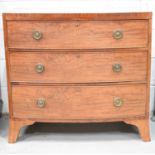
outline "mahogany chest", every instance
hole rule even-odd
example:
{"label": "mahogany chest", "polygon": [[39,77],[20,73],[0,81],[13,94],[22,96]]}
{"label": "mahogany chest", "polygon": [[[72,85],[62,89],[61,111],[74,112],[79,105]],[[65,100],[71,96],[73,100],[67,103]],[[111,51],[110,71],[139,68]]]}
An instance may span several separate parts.
{"label": "mahogany chest", "polygon": [[10,119],[9,136],[9,142],[12,143],[16,141],[20,130],[23,126],[30,125],[36,122],[55,122],[72,123],[105,122],[123,121],[129,124],[134,125],[138,128],[142,139],[145,141],[150,141],[149,130],[149,105],[150,83],[151,35],[151,25],[152,13],[130,13],[96,14],[7,14],[3,14],[5,38],[5,42],[7,69],[8,90]]}

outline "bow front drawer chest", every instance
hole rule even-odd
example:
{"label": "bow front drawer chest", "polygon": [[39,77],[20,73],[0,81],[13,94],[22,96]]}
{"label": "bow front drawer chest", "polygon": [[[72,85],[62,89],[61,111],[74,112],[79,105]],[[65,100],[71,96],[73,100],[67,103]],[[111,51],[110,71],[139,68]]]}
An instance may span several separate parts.
{"label": "bow front drawer chest", "polygon": [[20,130],[23,126],[30,125],[36,122],[77,123],[109,122],[120,121],[137,126],[142,139],[145,141],[150,141],[149,130],[149,97],[151,45],[151,22],[152,14],[146,13],[124,13],[102,14],[7,14],[3,14],[4,27],[7,69],[8,90],[10,118],[9,137],[9,142],[12,143],[16,141]]}

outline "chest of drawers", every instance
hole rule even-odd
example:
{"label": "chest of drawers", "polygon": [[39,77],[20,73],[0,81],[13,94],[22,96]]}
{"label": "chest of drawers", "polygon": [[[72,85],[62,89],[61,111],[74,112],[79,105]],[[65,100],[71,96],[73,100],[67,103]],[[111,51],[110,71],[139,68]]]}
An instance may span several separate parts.
{"label": "chest of drawers", "polygon": [[36,122],[52,122],[75,123],[106,122],[123,121],[129,124],[135,125],[139,130],[142,139],[145,141],[150,141],[149,130],[149,94],[151,46],[151,13],[114,13],[112,14],[3,14],[5,38],[8,86],[10,120],[9,135],[9,142],[12,143],[16,141],[20,130],[23,126],[30,125]]}

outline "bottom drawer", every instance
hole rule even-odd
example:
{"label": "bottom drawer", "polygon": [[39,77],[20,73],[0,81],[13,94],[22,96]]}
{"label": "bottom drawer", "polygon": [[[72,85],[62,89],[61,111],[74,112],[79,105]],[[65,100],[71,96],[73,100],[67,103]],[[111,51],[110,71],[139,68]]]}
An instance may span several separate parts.
{"label": "bottom drawer", "polygon": [[13,111],[13,117],[18,118],[44,119],[57,119],[61,120],[68,119],[113,119],[130,117],[139,116],[145,116],[146,94],[146,85],[142,84],[138,84],[136,85],[121,85],[99,86],[18,86],[13,86],[12,89]]}

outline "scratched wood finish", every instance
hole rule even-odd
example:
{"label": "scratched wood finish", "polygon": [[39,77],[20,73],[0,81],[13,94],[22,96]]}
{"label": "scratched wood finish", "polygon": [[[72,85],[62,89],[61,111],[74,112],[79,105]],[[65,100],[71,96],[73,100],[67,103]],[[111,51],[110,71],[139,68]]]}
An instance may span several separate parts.
{"label": "scratched wood finish", "polygon": [[[128,21],[124,20],[122,21],[72,21],[68,22],[62,21],[53,22],[49,21],[45,22],[41,21],[10,21],[7,23],[8,31],[8,44],[9,48],[34,49],[89,49],[116,48],[147,47],[148,41],[148,20],[132,20]],[[123,32],[123,38],[118,40],[113,38],[113,31],[119,30]],[[38,31],[42,33],[43,37],[39,41],[33,39],[32,35],[34,31]]]}
{"label": "scratched wood finish", "polygon": [[[12,143],[16,141],[20,130],[23,126],[32,124],[35,122],[67,122],[71,123],[102,122],[106,122],[123,121],[138,127],[141,137],[145,141],[150,141],[149,128],[149,107],[150,85],[151,46],[152,26],[152,12],[142,12],[140,13],[116,13],[94,14],[9,14],[3,14],[5,44],[8,87],[10,121],[9,134],[9,142]],[[66,74],[62,75],[61,83],[45,83],[51,78],[52,72],[47,72],[47,61],[45,62],[46,66],[46,71],[37,79],[38,75],[29,83],[27,79],[36,76],[28,69],[26,79],[17,70],[27,64],[27,55],[30,55],[28,67],[39,60],[46,60],[50,58],[56,58],[63,55],[63,57],[58,59],[65,63],[60,67],[65,71],[71,71],[72,74],[79,70],[82,77],[76,78],[73,75],[67,78],[72,83],[62,83]],[[134,70],[129,71],[133,73],[133,78],[126,70],[118,74],[119,78],[115,78],[111,83],[105,81],[100,84],[100,79],[103,69],[100,68],[101,73],[92,65],[93,63],[103,65],[101,59],[103,57],[110,61],[108,55],[112,57],[113,63],[116,58],[122,61],[124,65],[128,64],[128,70],[132,68],[128,63],[132,63]],[[113,95],[120,95],[125,98],[125,102],[121,108],[115,108],[112,104]],[[41,96],[46,97],[47,103],[45,107],[40,109],[35,105],[36,97]],[[42,31],[43,37],[39,42],[32,39],[32,29]],[[123,38],[119,40],[114,40],[112,34],[114,30],[122,30],[123,34]],[[18,81],[13,81],[12,71],[13,67],[15,69]],[[77,70],[68,67],[68,59]],[[50,75],[46,80],[42,80],[45,73]],[[56,77],[56,72],[58,76],[63,71],[55,72],[55,79],[59,81]],[[84,78],[84,75],[88,74],[88,70],[93,76],[88,76]],[[89,64],[83,60],[88,61],[89,59],[94,60]],[[73,83],[73,81],[83,81],[83,83]],[[80,65],[85,66],[83,70],[79,69]],[[109,74],[109,80],[115,76]],[[66,114],[62,107],[70,112]],[[127,79],[132,81],[124,81],[123,76]],[[16,62],[16,66],[12,66],[12,62]],[[80,72],[84,70],[87,72],[82,74]],[[22,81],[22,76],[27,81]],[[137,72],[142,75],[138,77]],[[131,57],[135,56],[132,62]],[[30,57],[35,57],[35,61]],[[39,53],[42,57],[37,56]],[[56,108],[55,112],[52,107]],[[143,58],[139,59],[143,54]],[[57,63],[57,67],[61,64]],[[100,63],[96,60],[101,60]],[[17,62],[20,62],[19,67]],[[103,76],[102,82],[105,77]],[[126,72],[126,78],[124,74]],[[49,63],[52,64],[51,60]],[[24,73],[26,72],[24,68]]]}
{"label": "scratched wood finish", "polygon": [[[123,118],[137,116],[145,116],[146,94],[146,85],[122,85],[120,86],[62,86],[13,86],[12,90],[13,102],[13,110],[14,108],[13,116],[16,118],[28,118],[43,119],[41,118],[48,119],[48,118],[55,119],[84,119],[82,118],[89,119],[94,119],[119,118]],[[118,97],[123,100],[123,105],[120,107],[114,107],[114,99]],[[42,108],[38,107],[36,103],[39,98],[44,98],[46,101],[46,105]],[[24,95],[24,100],[23,98]]]}
{"label": "scratched wood finish", "polygon": [[[80,53],[78,52],[74,53],[64,52],[60,53],[34,52],[36,53],[29,52],[15,53],[11,53],[10,57],[11,73],[11,80],[14,82],[28,82],[35,83],[33,82],[46,83],[79,83],[102,82],[110,82],[133,81],[146,81],[147,51],[140,51],[126,52],[124,49],[124,52],[84,52]],[[38,64],[44,64],[45,70],[41,73],[37,73],[34,67]],[[118,73],[113,71],[113,64],[121,64],[123,70]]]}

